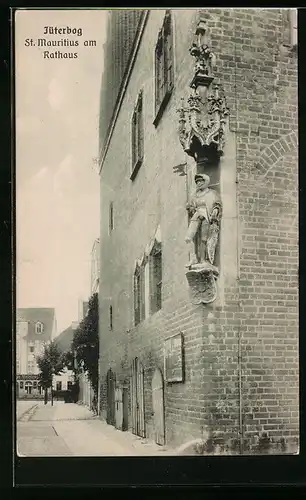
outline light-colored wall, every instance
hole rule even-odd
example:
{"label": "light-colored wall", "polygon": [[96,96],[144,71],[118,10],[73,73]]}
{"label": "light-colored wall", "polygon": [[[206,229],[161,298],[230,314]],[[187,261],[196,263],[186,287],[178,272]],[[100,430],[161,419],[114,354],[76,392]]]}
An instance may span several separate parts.
{"label": "light-colored wall", "polygon": [[53,378],[53,385],[52,383],[53,390],[56,390],[57,382],[61,382],[62,383],[62,387],[61,390],[67,390],[67,385],[68,381],[73,382],[73,372],[70,370],[66,370],[66,371],[59,375],[55,375]]}
{"label": "light-colored wall", "polygon": [[28,347],[26,338],[28,333],[28,322],[17,322],[17,329],[16,333],[17,339],[17,350],[16,355],[19,362],[19,368],[18,373],[27,373],[28,353]]}
{"label": "light-colored wall", "polygon": [[98,292],[99,285],[100,267],[100,243],[97,239],[94,243],[91,256],[91,294]]}
{"label": "light-colored wall", "polygon": [[[16,354],[17,370],[17,374],[38,374],[39,372],[38,366],[36,360],[36,356],[42,353],[45,342],[38,339],[32,340],[28,340],[27,336],[28,334],[29,326],[28,322],[17,322],[16,341]],[[30,352],[30,348],[32,345],[34,348],[34,352]]]}

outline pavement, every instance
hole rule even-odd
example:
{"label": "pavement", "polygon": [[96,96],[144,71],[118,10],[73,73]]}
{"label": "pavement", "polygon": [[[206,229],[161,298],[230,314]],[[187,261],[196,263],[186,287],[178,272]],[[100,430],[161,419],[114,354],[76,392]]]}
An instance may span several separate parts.
{"label": "pavement", "polygon": [[17,401],[17,451],[19,456],[151,456],[171,455],[174,453],[149,440],[141,438],[127,431],[123,432],[107,424],[91,412],[88,408],[78,404],[55,401],[53,406],[49,403],[45,406],[43,402],[29,402]]}
{"label": "pavement", "polygon": [[37,405],[37,402],[32,400],[33,401],[23,400],[19,400],[17,406],[17,414],[16,412],[17,420],[19,420],[20,419],[22,415],[32,408],[32,407]]}

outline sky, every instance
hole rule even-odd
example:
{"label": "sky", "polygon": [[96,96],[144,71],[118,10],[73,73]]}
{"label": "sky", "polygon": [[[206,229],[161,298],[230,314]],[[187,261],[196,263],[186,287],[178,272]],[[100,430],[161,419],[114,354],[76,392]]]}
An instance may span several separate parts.
{"label": "sky", "polygon": [[[16,108],[16,282],[17,307],[55,307],[59,333],[78,318],[78,302],[80,298],[88,299],[90,292],[90,254],[94,240],[99,236],[99,177],[94,161],[98,156],[98,125],[100,88],[103,69],[103,45],[105,38],[107,12],[102,10],[21,10],[16,13],[15,26],[15,40],[16,62],[15,70]],[[37,38],[49,40],[71,39],[79,41],[79,47],[38,47]],[[82,36],[62,34],[54,35],[44,35],[44,26],[82,28]],[[78,58],[60,59],[43,58],[45,51],[78,52]],[[83,46],[84,40],[96,40],[96,46]],[[26,39],[33,39],[33,45],[26,46]]]}

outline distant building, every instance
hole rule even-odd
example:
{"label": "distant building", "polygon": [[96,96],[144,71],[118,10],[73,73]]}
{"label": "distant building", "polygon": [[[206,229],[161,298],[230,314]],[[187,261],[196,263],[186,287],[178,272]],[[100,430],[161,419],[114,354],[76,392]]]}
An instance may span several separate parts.
{"label": "distant building", "polygon": [[17,311],[16,336],[16,363],[17,385],[17,393],[18,397],[27,397],[37,395],[41,392],[38,386],[38,377],[39,369],[35,358],[43,351],[45,345],[51,342],[56,337],[56,323],[55,310],[52,308],[19,308]]}
{"label": "distant building", "polygon": [[64,391],[68,390],[72,388],[74,378],[72,370],[65,369],[62,373],[53,377],[52,385],[52,389],[55,391]]}
{"label": "distant building", "polygon": [[[71,350],[71,346],[73,339],[74,333],[79,325],[79,321],[73,321],[71,325],[64,330],[59,334],[55,340],[55,342],[61,352],[65,353]],[[54,391],[63,391],[71,389],[74,381],[74,375],[72,370],[65,369],[62,373],[54,376],[53,379],[52,387]]]}
{"label": "distant building", "polygon": [[100,239],[96,239],[94,242],[91,254],[91,295],[95,294],[93,293],[98,293],[99,289],[100,264]]}

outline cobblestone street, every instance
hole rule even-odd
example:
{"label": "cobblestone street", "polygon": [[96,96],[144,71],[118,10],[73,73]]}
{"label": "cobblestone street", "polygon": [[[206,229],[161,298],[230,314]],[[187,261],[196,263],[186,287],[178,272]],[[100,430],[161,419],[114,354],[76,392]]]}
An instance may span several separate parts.
{"label": "cobblestone street", "polygon": [[45,406],[42,401],[25,403],[17,402],[17,451],[19,456],[141,456],[168,455],[173,454],[169,450],[145,439],[140,438],[129,432],[122,432],[107,424],[94,415],[86,407],[72,403],[68,404],[55,401],[53,406],[49,403]]}

